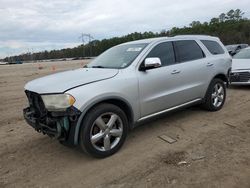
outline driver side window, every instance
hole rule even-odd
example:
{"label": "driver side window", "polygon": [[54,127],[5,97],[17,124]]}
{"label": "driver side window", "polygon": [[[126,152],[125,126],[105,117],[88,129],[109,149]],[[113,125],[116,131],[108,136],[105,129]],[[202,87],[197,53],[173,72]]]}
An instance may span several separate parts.
{"label": "driver side window", "polygon": [[149,53],[146,58],[152,58],[156,57],[160,58],[162,65],[163,66],[167,66],[173,64],[175,64],[175,57],[174,50],[172,42],[163,42],[154,47]]}

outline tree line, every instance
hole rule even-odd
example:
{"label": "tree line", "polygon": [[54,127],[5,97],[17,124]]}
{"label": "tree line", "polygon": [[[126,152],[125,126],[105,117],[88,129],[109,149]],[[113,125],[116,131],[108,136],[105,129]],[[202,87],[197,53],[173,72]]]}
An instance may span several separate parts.
{"label": "tree line", "polygon": [[148,38],[167,36],[171,37],[176,35],[195,34],[202,34],[216,36],[220,38],[225,45],[239,43],[245,43],[250,44],[250,20],[244,17],[244,13],[239,9],[231,10],[226,13],[223,13],[207,22],[194,21],[187,26],[181,28],[175,27],[169,30],[163,30],[159,32],[146,32],[142,33],[140,32],[136,32],[120,37],[115,37],[108,39],[98,40],[94,40],[85,45],[80,45],[76,47],[72,48],[63,49],[59,50],[45,51],[34,53],[27,53],[16,56],[8,57],[5,58],[4,61],[21,61],[38,60],[53,59],[66,58],[89,57],[96,56],[113,46],[126,42],[136,40]]}

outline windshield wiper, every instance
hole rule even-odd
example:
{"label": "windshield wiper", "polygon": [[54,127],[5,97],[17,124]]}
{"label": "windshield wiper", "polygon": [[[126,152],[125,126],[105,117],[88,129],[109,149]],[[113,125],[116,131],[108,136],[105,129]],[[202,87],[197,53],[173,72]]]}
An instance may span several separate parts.
{"label": "windshield wiper", "polygon": [[107,68],[99,65],[98,65],[96,66],[92,66],[89,68]]}

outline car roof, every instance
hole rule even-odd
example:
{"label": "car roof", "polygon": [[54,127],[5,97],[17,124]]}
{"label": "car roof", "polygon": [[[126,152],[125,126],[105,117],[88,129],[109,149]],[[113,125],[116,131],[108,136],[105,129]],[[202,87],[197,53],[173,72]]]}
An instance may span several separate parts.
{"label": "car roof", "polygon": [[126,44],[139,44],[148,43],[146,44],[157,42],[168,40],[174,40],[172,39],[176,40],[180,39],[193,40],[211,40],[215,41],[220,40],[216,37],[215,37],[207,35],[177,35],[179,36],[169,37],[161,37],[145,39],[133,41],[121,44],[121,45]]}

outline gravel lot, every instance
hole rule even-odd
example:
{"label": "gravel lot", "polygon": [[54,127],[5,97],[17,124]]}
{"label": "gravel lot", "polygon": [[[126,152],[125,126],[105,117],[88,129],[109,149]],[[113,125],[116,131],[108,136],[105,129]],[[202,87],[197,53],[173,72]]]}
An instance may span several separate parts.
{"label": "gravel lot", "polygon": [[[85,62],[81,61],[66,62],[41,63],[40,69],[39,64],[5,65],[0,66],[0,97],[1,101],[0,110],[0,187],[117,187],[121,188],[134,187],[181,187],[199,188],[203,187],[250,188],[250,87],[230,87],[228,91],[227,100],[224,107],[221,111],[213,113],[201,110],[198,106],[176,112],[150,121],[131,131],[124,146],[117,154],[105,159],[94,159],[77,150],[63,146],[56,141],[36,132],[24,122],[22,115],[22,109],[28,104],[23,89],[24,84],[28,81],[54,72],[82,67]],[[170,136],[178,141],[170,145],[157,137],[164,134]]]}

